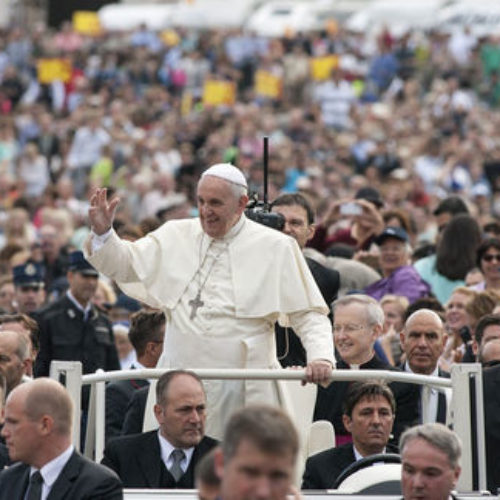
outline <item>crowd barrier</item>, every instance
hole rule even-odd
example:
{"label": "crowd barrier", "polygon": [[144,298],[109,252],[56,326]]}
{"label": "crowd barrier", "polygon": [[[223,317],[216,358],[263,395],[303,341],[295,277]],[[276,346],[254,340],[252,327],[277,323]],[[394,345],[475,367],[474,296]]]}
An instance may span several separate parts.
{"label": "crowd barrier", "polygon": [[[423,415],[428,414],[425,410],[432,387],[444,392],[449,402],[447,423],[452,426],[462,440],[463,446],[462,472],[456,489],[461,492],[486,490],[486,476],[482,373],[480,364],[457,364],[452,366],[451,379],[419,375],[403,372],[379,370],[332,370],[331,381],[350,380],[384,379],[388,382],[397,381],[423,385]],[[89,414],[87,424],[87,436],[85,454],[92,457],[97,461],[101,459],[105,440],[105,384],[112,381],[127,379],[158,379],[166,369],[123,370],[110,372],[99,370],[94,374],[82,375],[81,362],[52,361],[50,376],[62,382],[67,388],[75,405],[75,415],[73,440],[75,447],[80,448],[80,422],[79,418],[82,386],[91,385]],[[291,380],[304,380],[306,370],[265,369],[193,369],[203,379]],[[477,464],[477,477],[473,473],[473,461]],[[147,498],[137,496],[135,491],[129,498]],[[322,496],[310,496],[318,500]]]}

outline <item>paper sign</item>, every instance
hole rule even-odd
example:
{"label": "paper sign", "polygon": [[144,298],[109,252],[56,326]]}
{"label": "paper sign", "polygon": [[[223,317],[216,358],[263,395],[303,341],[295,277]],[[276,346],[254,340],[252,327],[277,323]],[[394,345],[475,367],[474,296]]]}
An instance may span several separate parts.
{"label": "paper sign", "polygon": [[257,95],[270,98],[277,99],[281,97],[282,93],[282,79],[267,71],[261,70],[257,70],[255,77],[255,91]]}
{"label": "paper sign", "polygon": [[59,80],[65,83],[70,80],[72,71],[71,61],[69,59],[57,58],[44,58],[37,61],[37,69],[38,81],[43,84],[48,84],[54,81]]}
{"label": "paper sign", "polygon": [[233,105],[235,102],[235,96],[236,92],[235,85],[233,82],[215,80],[206,80],[204,84],[203,95],[203,104],[208,107],[222,105]]}
{"label": "paper sign", "polygon": [[98,16],[96,12],[90,11],[75,11],[73,14],[73,29],[77,32],[81,34],[93,36],[101,33],[101,28]]}
{"label": "paper sign", "polygon": [[331,70],[338,67],[338,55],[330,55],[328,56],[312,58],[311,63],[311,74],[313,79],[317,81],[325,80],[329,78],[331,73]]}

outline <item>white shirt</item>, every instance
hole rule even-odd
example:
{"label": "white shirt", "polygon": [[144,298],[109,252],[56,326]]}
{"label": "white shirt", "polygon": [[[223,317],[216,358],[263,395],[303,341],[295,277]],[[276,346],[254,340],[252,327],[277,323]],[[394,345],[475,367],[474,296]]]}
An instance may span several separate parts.
{"label": "white shirt", "polygon": [[[161,457],[163,462],[168,471],[172,467],[173,463],[172,453],[176,448],[163,436],[161,434],[160,430],[158,430],[158,437],[160,445],[161,453]],[[184,473],[185,473],[188,467],[194,452],[194,447],[189,448],[182,448],[185,454],[185,458],[181,461],[180,466]]]}
{"label": "white shirt", "polygon": [[82,311],[85,321],[87,319],[91,309],[91,303],[89,302],[85,308],[79,303],[69,289],[68,288],[67,292],[67,296],[69,299],[75,306],[78,310]]}
{"label": "white shirt", "polygon": [[[424,410],[423,399],[423,389],[422,387],[420,398],[421,398],[422,418],[423,422],[437,422],[438,400],[439,394],[437,389],[433,387],[429,387],[430,391],[430,395],[428,408],[427,415],[423,414]],[[439,371],[437,365],[434,370],[429,376],[439,377]],[[405,371],[411,373],[417,374],[410,369],[409,363],[405,362]]]}
{"label": "white shirt", "polygon": [[[41,500],[46,500],[50,492],[52,487],[62,470],[69,460],[74,450],[73,445],[70,445],[64,452],[46,464],[39,470],[43,480]],[[38,470],[31,466],[30,477]]]}
{"label": "white shirt", "polygon": [[[368,458],[368,456],[366,457],[363,456],[357,449],[353,443],[353,450],[356,462],[357,461],[358,461],[365,458]],[[385,463],[382,460],[381,462],[377,462],[372,465],[381,464]],[[386,447],[384,447],[382,451],[379,453],[386,453]]]}

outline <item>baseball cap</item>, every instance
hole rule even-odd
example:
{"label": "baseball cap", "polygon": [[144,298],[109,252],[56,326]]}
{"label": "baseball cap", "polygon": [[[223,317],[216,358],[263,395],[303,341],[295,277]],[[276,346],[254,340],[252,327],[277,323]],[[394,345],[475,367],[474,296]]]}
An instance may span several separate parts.
{"label": "baseball cap", "polygon": [[375,242],[378,245],[380,245],[389,237],[397,239],[406,243],[409,241],[408,234],[403,228],[395,226],[388,226],[376,237]]}

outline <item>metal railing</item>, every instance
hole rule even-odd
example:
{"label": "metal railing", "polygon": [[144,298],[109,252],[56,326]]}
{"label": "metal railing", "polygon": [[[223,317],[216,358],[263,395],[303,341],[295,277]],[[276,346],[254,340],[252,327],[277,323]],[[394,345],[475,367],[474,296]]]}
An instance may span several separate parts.
{"label": "metal railing", "polygon": [[[448,420],[463,442],[462,471],[457,487],[458,491],[486,490],[486,472],[482,379],[481,364],[457,364],[452,367],[450,379],[394,371],[376,370],[333,370],[331,377],[331,381],[345,381],[375,379],[382,379],[388,382],[406,382],[424,386],[423,395],[423,415],[428,415],[426,410],[430,395],[430,388],[434,387],[441,391],[452,393],[448,408]],[[105,382],[128,379],[155,379],[160,377],[167,369],[124,370],[109,372],[99,370],[94,374],[82,375],[80,362],[52,361],[50,376],[63,382],[70,393],[75,405],[75,415],[73,440],[75,447],[80,448],[80,412],[81,391],[83,385],[91,385],[90,401],[85,451],[87,456],[93,456],[97,462],[101,459],[105,441]],[[254,380],[305,380],[305,370],[269,369],[193,369],[203,379],[233,380],[237,379]],[[474,484],[473,469],[474,456],[478,467],[477,485]],[[476,423],[473,430],[470,422]]]}

